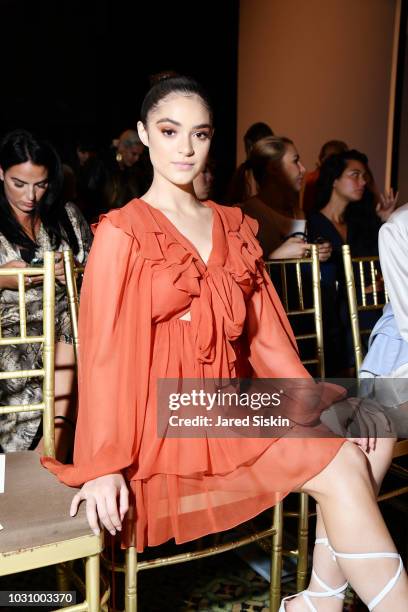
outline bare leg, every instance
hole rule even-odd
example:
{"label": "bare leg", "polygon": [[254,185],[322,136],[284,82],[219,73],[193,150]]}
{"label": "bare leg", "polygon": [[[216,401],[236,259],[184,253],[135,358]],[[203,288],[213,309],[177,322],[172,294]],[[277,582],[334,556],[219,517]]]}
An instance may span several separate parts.
{"label": "bare leg", "polygon": [[[71,344],[60,342],[55,346],[55,417],[62,416],[70,421],[56,418],[55,423],[55,435],[56,457],[61,461],[65,461],[68,451],[73,447],[74,430],[70,422],[75,423],[76,417],[76,395],[75,372],[75,361],[73,347]],[[43,440],[41,439],[36,449],[36,451],[42,454],[43,450]]]}
{"label": "bare leg", "polygon": [[[322,472],[306,483],[302,489],[313,496],[319,504],[330,543],[337,552],[344,553],[397,552],[384,523],[376,501],[366,458],[359,448],[351,443],[345,443],[335,458]],[[344,575],[365,603],[370,602],[382,589],[396,572],[399,564],[398,560],[389,558],[361,559],[346,559],[337,557],[337,562]],[[401,612],[406,609],[408,598],[408,580],[404,570],[393,588],[375,608],[375,612],[385,612],[391,609],[395,612]],[[286,604],[286,610],[302,609],[294,607],[296,599]],[[321,610],[329,609],[320,601]]]}
{"label": "bare leg", "polygon": [[[395,439],[389,438],[382,438],[377,440],[376,450],[366,454],[369,464],[369,471],[374,490],[378,494],[382,482],[392,460],[392,455],[395,444]],[[327,584],[335,588],[345,583],[346,579],[342,571],[339,563],[333,559],[333,555],[328,547],[320,544],[315,546],[313,554],[313,567],[317,575]],[[343,608],[343,600],[333,597],[320,600],[316,598],[309,598],[318,611],[321,609],[330,612],[340,612]],[[319,505],[317,503],[316,539],[325,539],[328,537],[322,517]],[[287,611],[305,610],[304,603],[301,598],[297,598],[286,604]],[[323,590],[312,574],[307,590],[320,592]]]}

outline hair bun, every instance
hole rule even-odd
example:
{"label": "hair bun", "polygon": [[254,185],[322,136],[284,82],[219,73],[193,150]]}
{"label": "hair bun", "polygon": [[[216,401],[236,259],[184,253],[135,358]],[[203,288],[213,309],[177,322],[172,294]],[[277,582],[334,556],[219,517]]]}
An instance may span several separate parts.
{"label": "hair bun", "polygon": [[181,76],[175,71],[164,71],[162,72],[156,73],[152,75],[150,75],[149,79],[150,85],[151,87],[155,85],[160,82],[173,78]]}

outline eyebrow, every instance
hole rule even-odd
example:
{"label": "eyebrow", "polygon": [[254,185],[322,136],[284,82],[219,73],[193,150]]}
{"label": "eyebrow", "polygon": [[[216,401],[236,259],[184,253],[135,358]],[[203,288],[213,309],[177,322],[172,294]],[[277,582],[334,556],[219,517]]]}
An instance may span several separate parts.
{"label": "eyebrow", "polygon": [[[170,123],[172,124],[180,127],[182,124],[170,118],[165,118],[158,120],[156,123],[156,125],[163,123]],[[211,125],[207,123],[203,123],[203,124],[196,125],[191,129],[200,129],[207,128],[211,129]]]}
{"label": "eyebrow", "polygon": [[[29,184],[21,179],[17,178],[19,177],[13,177],[12,175],[11,179],[17,181],[26,185]],[[45,178],[33,184],[37,185],[46,182],[48,182],[48,177]]]}

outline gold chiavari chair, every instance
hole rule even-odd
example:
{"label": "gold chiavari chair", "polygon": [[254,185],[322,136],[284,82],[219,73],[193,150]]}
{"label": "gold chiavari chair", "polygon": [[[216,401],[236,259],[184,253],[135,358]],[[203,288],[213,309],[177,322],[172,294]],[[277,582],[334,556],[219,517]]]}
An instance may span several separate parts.
{"label": "gold chiavari chair", "polygon": [[[295,337],[298,344],[302,362],[314,375],[321,378],[325,377],[322,314],[319,253],[317,245],[311,245],[311,256],[300,259],[287,259],[271,260],[266,262],[267,268],[290,321],[295,331]],[[299,493],[299,511],[283,511],[283,517],[298,518],[298,548],[282,553],[297,558],[297,590],[301,591],[306,588],[308,575],[308,554],[309,518],[315,514],[309,511],[309,498],[307,494]],[[297,331],[298,323],[301,319],[307,323]]]}
{"label": "gold chiavari chair", "polygon": [[[365,257],[351,257],[351,254],[349,245],[343,245],[342,251],[350,318],[351,324],[354,353],[355,353],[356,373],[360,370],[364,355],[363,336],[368,337],[373,329],[366,327],[361,330],[359,313],[381,311],[388,300],[387,292],[381,288],[382,282],[379,256]],[[355,276],[355,270],[358,270],[358,277],[359,281],[357,290]]]}
{"label": "gold chiavari chair", "polygon": [[[364,348],[362,336],[367,336],[371,333],[372,329],[366,327],[361,330],[359,313],[382,310],[388,300],[388,296],[385,290],[381,287],[382,281],[379,257],[352,257],[349,245],[343,245],[342,251],[350,317],[357,375],[360,370],[364,356]],[[394,459],[408,455],[408,439],[397,441],[393,455]],[[408,486],[403,486],[380,495],[378,500],[383,501],[408,493]],[[408,470],[394,462],[389,470],[406,480],[408,476]],[[358,270],[359,287],[356,289],[355,270]]]}
{"label": "gold chiavari chair", "polygon": [[[124,600],[125,604],[125,612],[137,612],[138,604],[137,596],[138,576],[141,571],[158,568],[201,559],[222,553],[231,551],[268,538],[270,542],[270,612],[278,612],[281,598],[282,546],[282,503],[278,503],[271,511],[271,519],[267,519],[270,526],[254,531],[251,525],[244,536],[237,537],[235,532],[230,540],[201,548],[199,541],[197,549],[173,555],[146,559],[140,559],[134,546],[126,549],[123,564],[118,559],[114,564],[106,557],[102,556],[103,563],[110,571],[124,574],[125,578]],[[77,283],[79,276],[84,269],[75,265],[72,253],[64,252],[64,259],[68,298],[72,320],[72,327],[74,338],[74,345],[77,349],[79,345],[78,336],[78,294]],[[193,546],[198,544],[193,542]]]}
{"label": "gold chiavari chair", "polygon": [[[85,600],[81,603],[64,608],[73,612],[95,612],[106,609],[107,594],[101,602],[99,591],[99,559],[103,544],[102,536],[95,536],[88,525],[84,509],[80,511],[75,519],[69,517],[68,510],[72,497],[72,488],[59,483],[41,464],[38,453],[34,451],[25,451],[6,454],[5,492],[0,495],[0,515],[3,528],[0,539],[0,576],[8,575],[79,559],[85,559]],[[0,406],[0,413],[42,411],[43,417],[44,455],[55,458],[54,427],[55,288],[54,253],[45,252],[43,268],[0,268],[0,276],[14,276],[18,278],[20,334],[15,337],[0,334],[0,346],[36,343],[42,347],[43,368],[38,369],[0,372],[0,380],[37,377],[43,380],[43,398],[41,403],[22,405]],[[30,337],[27,332],[27,324],[25,292],[25,278],[43,275],[43,335]],[[70,603],[68,596],[60,602]]]}

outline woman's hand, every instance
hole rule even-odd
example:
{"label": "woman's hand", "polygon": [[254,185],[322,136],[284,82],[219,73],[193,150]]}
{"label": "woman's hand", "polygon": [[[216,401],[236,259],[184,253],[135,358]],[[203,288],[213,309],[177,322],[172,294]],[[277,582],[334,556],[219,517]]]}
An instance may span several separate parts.
{"label": "woman's hand", "polygon": [[[77,512],[79,505],[82,500],[86,500],[86,513],[89,524],[95,535],[99,535],[100,531],[98,519],[107,530],[113,535],[122,528],[122,522],[129,507],[129,492],[124,477],[119,473],[103,476],[87,482],[83,485],[81,489],[73,498],[70,509],[70,515],[75,516]],[[117,503],[119,497],[119,510]]]}
{"label": "woman's hand", "polygon": [[280,246],[269,254],[269,259],[289,259],[302,258],[310,254],[311,245],[306,242],[300,237],[290,237]]}
{"label": "woman's hand", "polygon": [[58,252],[55,256],[55,277],[58,282],[62,284],[66,284],[63,255],[62,253]]}
{"label": "woman's hand", "polygon": [[398,201],[399,191],[394,195],[393,189],[391,187],[388,192],[384,192],[384,194],[380,194],[380,200],[377,204],[376,208],[376,212],[382,222],[386,222],[395,209]]}
{"label": "woman's hand", "polygon": [[321,243],[318,244],[318,248],[319,260],[321,262],[325,262],[331,257],[332,253],[332,244],[328,241]]}
{"label": "woman's hand", "polygon": [[[14,275],[9,276],[0,276],[0,289],[5,289],[18,290],[18,277]],[[1,269],[10,268],[24,268],[28,266],[24,261],[18,260],[14,260],[0,266]],[[32,281],[27,277],[25,280],[26,287],[30,285]]]}

